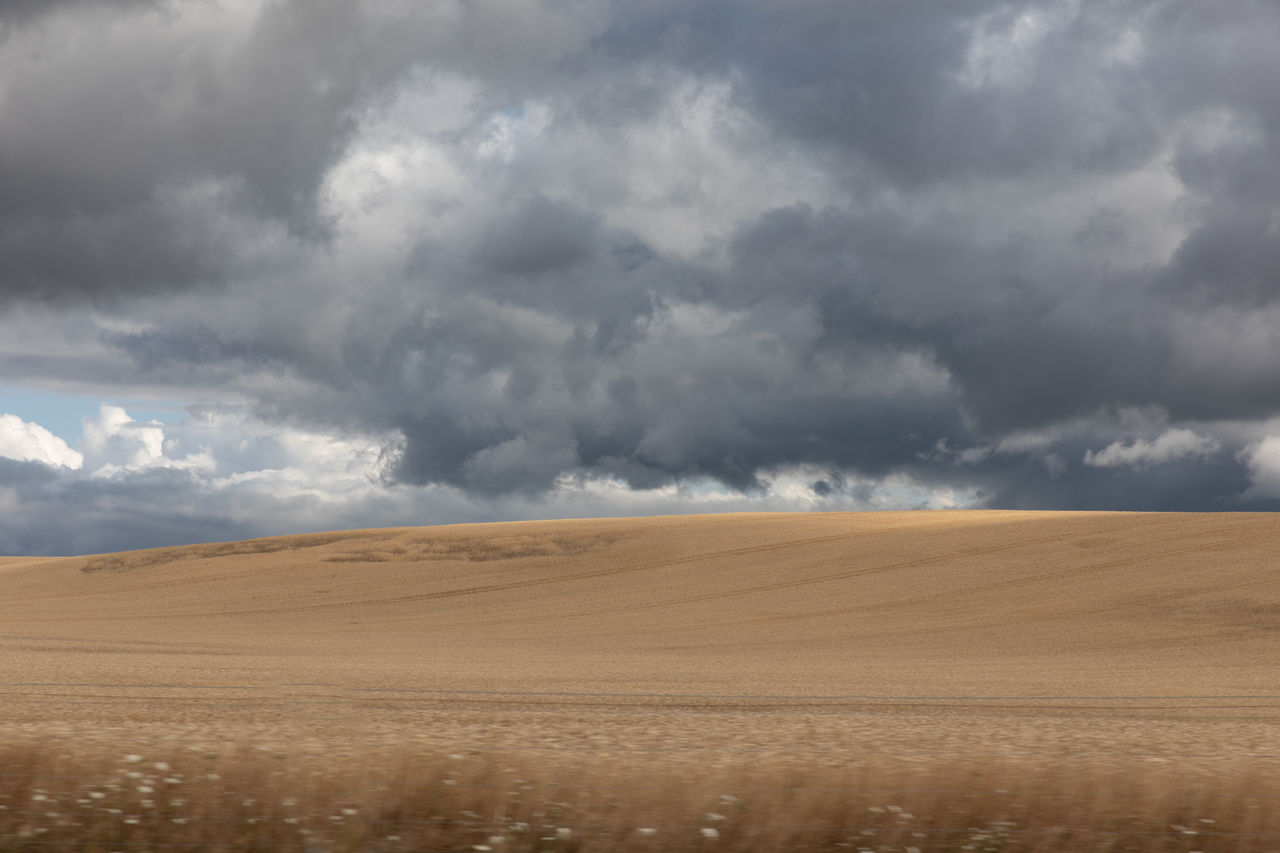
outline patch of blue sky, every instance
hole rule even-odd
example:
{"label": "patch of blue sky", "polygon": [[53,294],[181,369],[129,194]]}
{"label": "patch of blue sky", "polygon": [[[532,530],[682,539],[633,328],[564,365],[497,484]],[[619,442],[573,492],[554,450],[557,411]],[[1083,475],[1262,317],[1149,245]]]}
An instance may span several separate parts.
{"label": "patch of blue sky", "polygon": [[0,385],[0,414],[12,414],[28,422],[39,424],[73,446],[82,434],[83,419],[96,416],[102,403],[122,406],[135,420],[144,421],[157,420],[163,423],[176,423],[186,415],[186,405],[177,401],[130,399],[67,394],[54,391],[18,386]]}

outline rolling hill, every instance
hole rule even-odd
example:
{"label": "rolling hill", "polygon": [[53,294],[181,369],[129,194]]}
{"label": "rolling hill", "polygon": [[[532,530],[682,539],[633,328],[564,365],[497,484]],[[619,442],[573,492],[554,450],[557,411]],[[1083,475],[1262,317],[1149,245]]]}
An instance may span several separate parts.
{"label": "rolling hill", "polygon": [[69,558],[7,559],[0,563],[0,680],[9,700],[0,725],[12,731],[192,728],[336,726],[388,733],[429,726],[441,739],[583,747],[582,732],[618,751],[642,751],[673,743],[746,744],[780,750],[874,742],[884,748],[969,749],[1022,744],[1029,750],[1134,742],[1133,720],[1144,719],[1143,747],[1176,742],[1191,720],[1223,750],[1252,750],[1274,712],[1280,644],[1280,517],[1262,514],[963,512],[756,514],[513,523],[347,531]]}

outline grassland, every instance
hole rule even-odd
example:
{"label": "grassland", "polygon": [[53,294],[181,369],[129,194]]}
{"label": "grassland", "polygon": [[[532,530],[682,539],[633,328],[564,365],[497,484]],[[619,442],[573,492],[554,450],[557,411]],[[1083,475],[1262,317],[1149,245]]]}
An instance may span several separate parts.
{"label": "grassland", "polygon": [[656,850],[1280,850],[1280,520],[1271,516],[973,512],[710,516],[367,530],[71,558],[0,560],[0,850]]}

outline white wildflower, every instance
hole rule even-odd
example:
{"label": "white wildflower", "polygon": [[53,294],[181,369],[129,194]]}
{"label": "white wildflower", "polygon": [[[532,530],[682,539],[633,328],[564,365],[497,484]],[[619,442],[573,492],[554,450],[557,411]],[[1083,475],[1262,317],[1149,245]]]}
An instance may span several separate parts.
{"label": "white wildflower", "polygon": [[701,834],[704,838],[711,839],[717,839],[719,836],[718,830],[714,828],[705,827],[701,829]]}

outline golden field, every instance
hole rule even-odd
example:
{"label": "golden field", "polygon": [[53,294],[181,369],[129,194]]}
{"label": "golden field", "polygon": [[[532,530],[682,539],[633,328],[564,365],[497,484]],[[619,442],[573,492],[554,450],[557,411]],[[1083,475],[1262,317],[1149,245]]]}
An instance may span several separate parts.
{"label": "golden field", "polygon": [[0,560],[0,850],[757,850],[1280,850],[1280,517],[1262,514],[958,512],[725,515],[520,523],[351,531],[81,557]]}

